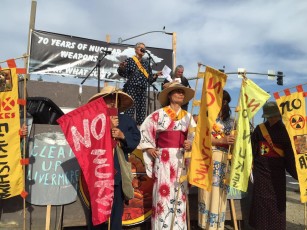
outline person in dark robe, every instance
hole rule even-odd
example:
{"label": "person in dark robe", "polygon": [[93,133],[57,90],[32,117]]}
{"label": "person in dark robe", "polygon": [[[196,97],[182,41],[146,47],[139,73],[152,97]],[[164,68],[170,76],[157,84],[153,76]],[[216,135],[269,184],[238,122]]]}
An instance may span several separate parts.
{"label": "person in dark robe", "polygon": [[148,85],[152,84],[162,72],[161,71],[155,74],[152,74],[150,64],[148,60],[144,58],[146,48],[144,43],[140,42],[135,45],[135,55],[126,59],[125,61],[120,63],[117,71],[120,76],[127,79],[127,82],[124,84],[123,91],[130,95],[134,101],[134,105],[129,108],[124,113],[135,119],[138,126],[142,124],[145,119],[146,115],[146,103],[148,99],[147,96]]}
{"label": "person in dark robe", "polygon": [[[253,164],[253,178],[254,182],[252,196],[252,200],[249,223],[252,227],[258,230],[282,230],[286,229],[286,180],[285,169],[293,178],[297,179],[297,174],[295,166],[295,161],[290,139],[284,124],[283,124],[277,104],[274,102],[267,102],[263,107],[263,117],[267,119],[265,123],[258,125],[255,129],[251,137],[254,161]],[[269,134],[270,138],[263,138]],[[269,142],[273,143],[270,146]]]}
{"label": "person in dark robe", "polygon": [[[113,139],[117,141],[120,145],[124,153],[126,159],[128,162],[128,154],[132,152],[138,146],[141,137],[139,129],[137,127],[136,123],[130,116],[120,113],[133,106],[133,99],[127,94],[116,88],[112,86],[105,86],[101,91],[101,92],[93,96],[89,101],[94,100],[102,96],[108,108],[111,109],[118,108],[118,115],[116,114],[110,116],[111,124],[111,134]],[[114,149],[114,166],[115,170],[114,183],[114,200],[113,202],[110,220],[110,229],[115,230],[122,230],[122,218],[125,200],[122,188],[122,184],[121,171],[116,149]],[[90,223],[88,229],[95,230],[104,230],[108,229],[108,224],[104,223],[96,226],[93,226],[89,220]],[[89,219],[91,221],[91,216]]]}

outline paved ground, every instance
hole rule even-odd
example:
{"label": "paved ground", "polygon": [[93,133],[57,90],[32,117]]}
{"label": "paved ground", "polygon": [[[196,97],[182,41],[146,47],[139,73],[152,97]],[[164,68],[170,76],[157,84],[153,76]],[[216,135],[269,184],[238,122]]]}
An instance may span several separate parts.
{"label": "paved ground", "polygon": [[307,229],[307,228],[304,228],[304,206],[305,205],[300,202],[300,194],[298,190],[299,189],[294,189],[288,188],[287,191],[287,229],[292,230],[302,230]]}
{"label": "paved ground", "polygon": [[[305,205],[300,202],[300,195],[298,189],[298,187],[292,186],[296,188],[293,188],[287,187],[287,204],[286,202],[287,210],[287,230],[306,230],[307,228],[304,228],[304,206]],[[225,227],[225,230],[232,230],[234,229],[231,223],[228,222]],[[246,223],[245,223],[243,228],[241,229],[248,230],[252,230],[252,228]]]}
{"label": "paved ground", "polygon": [[[305,205],[300,202],[300,196],[297,185],[293,185],[289,186],[287,184],[287,204],[286,202],[287,210],[287,230],[307,230],[307,228],[304,228],[304,206]],[[136,230],[145,230],[150,229],[150,224],[148,223],[144,225],[137,227],[131,227],[125,228],[123,229]],[[191,230],[198,230],[202,229],[197,226],[197,221],[192,221],[191,224]],[[225,230],[232,230],[234,229],[232,224],[231,221],[226,221]],[[245,222],[240,225],[242,225],[241,230],[252,230],[252,228],[248,226],[247,221],[245,221]],[[77,228],[66,228],[64,229],[71,230],[86,230],[86,227],[81,228],[79,227]]]}
{"label": "paved ground", "polygon": [[[300,202],[300,196],[297,185],[287,185],[287,204],[286,202],[287,210],[287,230],[307,230],[307,228],[304,228],[304,206],[305,205]],[[246,220],[244,223],[241,223],[241,230],[251,230],[254,228],[251,228],[248,224]],[[233,230],[233,223],[230,221],[226,221],[225,224],[225,230]],[[191,229],[194,230],[200,230],[199,226],[198,228],[196,220],[191,223]]]}

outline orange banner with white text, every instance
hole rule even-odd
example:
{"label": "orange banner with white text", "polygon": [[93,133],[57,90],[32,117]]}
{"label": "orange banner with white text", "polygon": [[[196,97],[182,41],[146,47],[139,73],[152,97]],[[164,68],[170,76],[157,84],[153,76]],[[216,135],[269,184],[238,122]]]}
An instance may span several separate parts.
{"label": "orange banner with white text", "polygon": [[202,92],[199,117],[194,140],[192,145],[191,158],[190,168],[188,173],[189,183],[200,188],[210,191],[212,186],[212,148],[211,135],[212,127],[215,122],[222,105],[223,89],[226,83],[227,75],[221,72],[210,67],[206,67],[206,70],[204,78]]}
{"label": "orange banner with white text", "polygon": [[284,90],[285,95],[280,97],[278,93],[274,93],[274,96],[278,105],[284,123],[288,132],[289,136],[291,140],[292,148],[295,156],[296,168],[297,171],[300,190],[301,202],[306,204],[307,200],[307,136],[306,115],[306,111],[305,98],[307,95],[307,93],[303,91],[302,85],[297,86],[297,92],[290,93],[289,89]]}
{"label": "orange banner with white text", "polygon": [[0,199],[5,199],[19,195],[20,195],[24,187],[23,172],[21,162],[20,137],[19,133],[20,127],[20,121],[18,99],[18,78],[15,67],[11,69],[1,69],[0,72]]}

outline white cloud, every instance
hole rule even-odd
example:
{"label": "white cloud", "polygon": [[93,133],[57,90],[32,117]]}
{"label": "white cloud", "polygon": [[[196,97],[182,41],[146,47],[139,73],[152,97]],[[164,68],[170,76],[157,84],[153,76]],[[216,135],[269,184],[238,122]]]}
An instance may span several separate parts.
{"label": "white cloud", "polygon": [[[138,0],[104,1],[94,0],[90,1],[78,0],[37,0],[36,29],[99,40],[105,40],[108,33],[111,38],[111,42],[117,42],[119,38],[126,39],[150,31],[161,31],[165,25],[167,32],[177,32],[177,53],[176,62],[185,66],[185,76],[190,77],[196,76],[198,62],[217,68],[225,66],[226,72],[236,71],[238,67],[245,67],[247,71],[266,73],[268,69],[281,70],[285,73],[284,87],[291,87],[298,83],[307,82],[307,67],[306,63],[307,51],[307,32],[306,28],[307,18],[306,14],[307,8],[307,1],[269,0],[253,0],[249,1],[237,0],[214,1],[204,0],[188,0],[148,1]],[[0,56],[1,60],[21,56],[27,49],[29,21],[31,4],[31,0],[3,0],[1,4],[2,10],[2,16],[5,20],[1,22],[1,33]],[[147,46],[172,49],[172,36],[161,33],[152,33],[127,41],[127,43],[134,44],[139,41],[143,41]],[[275,82],[269,81],[263,76],[249,75],[260,86],[271,92],[280,88]],[[235,77],[231,75],[226,87],[237,93],[241,82]]]}

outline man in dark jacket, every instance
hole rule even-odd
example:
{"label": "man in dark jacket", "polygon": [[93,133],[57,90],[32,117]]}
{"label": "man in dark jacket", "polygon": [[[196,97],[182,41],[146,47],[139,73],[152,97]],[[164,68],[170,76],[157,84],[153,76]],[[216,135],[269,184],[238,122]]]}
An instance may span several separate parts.
{"label": "man in dark jacket", "polygon": [[[189,88],[191,88],[187,79],[187,78],[183,76],[184,68],[182,65],[178,65],[175,69],[174,74],[172,76],[172,82],[178,82],[183,85]],[[170,84],[171,82],[169,80],[165,79],[162,85],[162,89],[167,88]],[[188,103],[187,103],[183,105],[182,104],[181,108],[187,111],[188,109]]]}

